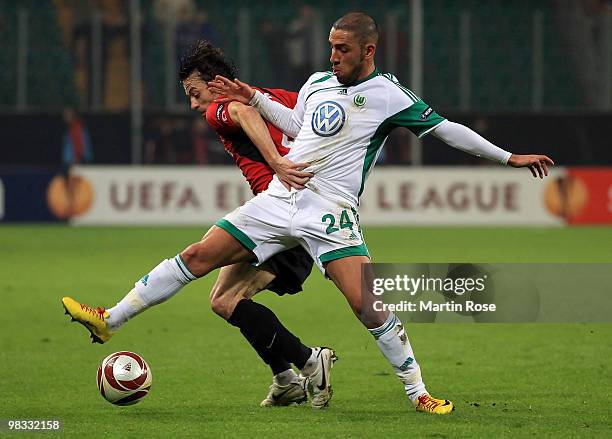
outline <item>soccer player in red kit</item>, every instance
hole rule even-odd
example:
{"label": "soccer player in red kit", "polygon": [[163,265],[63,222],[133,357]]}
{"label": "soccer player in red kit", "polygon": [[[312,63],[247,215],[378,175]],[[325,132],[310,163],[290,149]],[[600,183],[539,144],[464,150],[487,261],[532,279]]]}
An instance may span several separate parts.
{"label": "soccer player in red kit", "polygon": [[[298,369],[303,369],[310,362],[312,367],[318,365],[321,372],[318,377],[310,375],[310,388],[316,388],[312,403],[315,408],[328,404],[331,393],[327,390],[320,391],[313,384],[329,388],[329,372],[335,359],[335,353],[329,348],[309,348],[301,344],[297,338],[283,327],[283,348],[272,351],[266,346],[260,345],[255,337],[243,328],[245,320],[253,319],[253,310],[243,308],[257,307],[257,312],[266,307],[248,300],[255,294],[264,289],[268,289],[280,295],[297,293],[302,290],[302,285],[312,269],[313,260],[303,248],[299,246],[274,256],[262,266],[254,267],[250,262],[223,267],[211,293],[211,305],[213,310],[231,324],[240,327],[242,332],[265,362],[271,366],[274,376],[268,396],[261,402],[264,407],[302,401],[306,396],[299,380],[282,351],[289,350],[289,355]],[[244,175],[254,194],[265,191],[275,172],[287,189],[293,188],[302,189],[311,176],[301,170],[309,165],[305,163],[293,163],[283,157],[289,152],[290,140],[279,129],[264,119],[251,107],[238,102],[220,103],[214,101],[215,96],[208,90],[206,80],[217,75],[219,70],[227,70],[230,75],[235,76],[235,69],[219,49],[206,42],[197,42],[191,53],[182,59],[179,75],[186,93],[190,100],[191,108],[203,114],[209,124],[217,133],[224,146]],[[297,101],[297,93],[279,89],[257,88],[270,98],[290,108],[294,107]],[[273,326],[282,326],[272,312],[266,308],[267,318],[276,322],[267,330],[270,336],[261,340],[272,340],[277,333]],[[267,320],[261,320],[262,326],[268,325]],[[267,331],[260,327],[257,331]]]}
{"label": "soccer player in red kit", "polygon": [[[278,254],[260,266],[244,262],[222,267],[210,295],[212,310],[229,323],[237,327],[273,372],[273,383],[261,406],[275,406],[299,404],[307,400],[306,388],[310,392],[312,407],[319,408],[327,406],[331,398],[330,371],[336,358],[334,350],[324,347],[308,347],[282,325],[274,313],[266,307],[250,299],[265,288],[280,295],[294,294],[302,290],[302,284],[311,272],[313,260],[300,245]],[[200,112],[217,134],[248,182],[254,194],[264,191],[275,173],[287,189],[302,189],[312,175],[303,171],[308,163],[294,163],[283,157],[289,150],[290,140],[251,107],[238,102],[218,103],[213,101],[217,96],[210,92],[207,85],[217,74],[235,78],[235,68],[220,49],[205,41],[198,41],[181,61],[179,76],[193,110]],[[174,295],[183,284],[195,279],[178,254],[174,259],[165,260],[146,276],[147,281],[138,281],[133,289],[115,306],[109,309],[89,307],[68,297],[62,299],[66,311],[89,330],[94,341],[104,343],[129,319],[150,306],[165,301]],[[298,94],[284,90],[258,88],[261,92],[285,106],[294,108]],[[148,297],[147,284],[159,270],[159,279],[168,273],[179,281],[157,291],[154,297]],[[290,364],[295,365],[300,372],[299,377]],[[233,226],[228,225],[216,224],[221,228]],[[242,244],[248,247],[248,237]]]}
{"label": "soccer player in red kit", "polygon": [[[205,119],[218,135],[226,150],[230,154],[248,182],[254,194],[258,194],[267,188],[274,174],[288,174],[285,181],[289,184],[297,187],[301,186],[300,182],[307,178],[308,173],[292,172],[290,170],[298,170],[300,166],[282,160],[289,150],[292,139],[288,138],[270,122],[264,121],[278,155],[271,148],[269,156],[265,158],[262,153],[249,137],[243,128],[242,118],[252,116],[244,113],[250,111],[238,102],[224,103],[213,102],[208,105],[204,115]],[[275,101],[290,108],[294,107],[297,100],[297,93],[280,89],[268,89],[255,87]],[[196,111],[202,111],[203,106],[196,101],[192,106]],[[281,161],[285,166],[279,166]],[[186,88],[186,93],[190,92]]]}

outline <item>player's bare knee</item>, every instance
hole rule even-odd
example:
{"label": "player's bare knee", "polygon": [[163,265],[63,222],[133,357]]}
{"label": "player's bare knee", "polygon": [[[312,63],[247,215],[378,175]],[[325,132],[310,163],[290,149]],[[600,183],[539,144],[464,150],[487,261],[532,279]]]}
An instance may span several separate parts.
{"label": "player's bare knee", "polygon": [[232,314],[236,304],[235,297],[228,295],[217,295],[211,294],[210,302],[212,310],[218,315],[226,320],[230,318]]}
{"label": "player's bare knee", "polygon": [[242,288],[234,286],[229,288],[222,286],[224,285],[219,286],[215,285],[210,295],[210,301],[211,309],[218,315],[227,320],[230,318],[238,302],[244,298],[249,298],[247,291]]}
{"label": "player's bare knee", "polygon": [[215,268],[211,260],[210,252],[204,242],[200,241],[189,246],[179,254],[189,270],[196,276],[200,277],[206,274]]}
{"label": "player's bare knee", "polygon": [[180,255],[184,263],[189,267],[194,264],[200,263],[204,253],[202,250],[202,245],[201,241],[196,243],[192,244],[185,249]]}
{"label": "player's bare knee", "polygon": [[358,316],[359,319],[366,328],[370,329],[379,328],[384,324],[386,320],[386,316],[379,312],[364,308]]}
{"label": "player's bare knee", "polygon": [[375,328],[380,326],[384,323],[386,316],[381,313],[377,311],[372,307],[367,305],[367,301],[365,302],[360,299],[355,299],[351,301],[350,300],[349,304],[352,310],[355,315],[361,322],[366,328]]}

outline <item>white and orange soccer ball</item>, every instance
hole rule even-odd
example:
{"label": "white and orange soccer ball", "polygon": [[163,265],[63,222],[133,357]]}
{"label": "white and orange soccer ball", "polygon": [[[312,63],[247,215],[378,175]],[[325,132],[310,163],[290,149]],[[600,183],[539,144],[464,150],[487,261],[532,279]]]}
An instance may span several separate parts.
{"label": "white and orange soccer ball", "polygon": [[109,402],[113,404],[122,406],[134,404],[138,402],[148,394],[152,383],[152,376],[151,371],[148,365],[142,357],[135,353],[127,351],[122,351],[111,354],[104,359],[98,369],[97,376],[97,382],[98,388],[102,396]]}

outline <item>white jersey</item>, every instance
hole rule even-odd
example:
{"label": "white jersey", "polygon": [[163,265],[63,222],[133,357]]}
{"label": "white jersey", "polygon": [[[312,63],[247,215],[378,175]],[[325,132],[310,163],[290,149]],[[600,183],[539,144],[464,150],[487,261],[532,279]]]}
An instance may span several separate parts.
{"label": "white jersey", "polygon": [[[312,165],[305,170],[315,173],[306,185],[308,189],[325,197],[357,206],[367,178],[390,132],[396,127],[406,127],[420,138],[445,120],[407,88],[403,87],[393,75],[381,73],[376,69],[371,75],[349,86],[341,84],[331,72],[320,72],[313,74],[300,90],[296,106],[291,117],[301,128],[290,151],[286,157],[293,162],[306,162]],[[287,196],[288,192],[275,176],[267,191],[274,196]]]}

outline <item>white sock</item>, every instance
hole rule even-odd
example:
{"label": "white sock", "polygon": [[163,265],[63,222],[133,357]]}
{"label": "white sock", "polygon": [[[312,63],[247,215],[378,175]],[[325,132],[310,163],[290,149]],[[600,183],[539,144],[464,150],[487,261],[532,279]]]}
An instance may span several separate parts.
{"label": "white sock", "polygon": [[318,348],[311,348],[311,355],[300,372],[305,376],[308,376],[313,373],[316,368],[317,364],[317,355],[321,349],[321,348],[316,347]]}
{"label": "white sock", "polygon": [[298,382],[298,377],[294,370],[290,368],[278,374],[274,375],[273,380],[277,385],[281,386],[285,386],[293,382]]}
{"label": "white sock", "polygon": [[158,265],[149,273],[136,282],[134,288],[115,306],[107,310],[109,313],[109,317],[105,319],[110,330],[113,331],[117,329],[131,318],[148,308],[154,305],[164,302],[170,298],[175,294],[185,285],[196,278],[187,268],[179,255],[171,259],[167,259],[163,261]]}
{"label": "white sock", "polygon": [[425,386],[421,377],[420,368],[416,360],[411,346],[401,321],[391,312],[384,324],[378,328],[370,329],[369,330],[375,338],[377,344],[384,355],[391,364],[396,374],[404,385],[405,390],[412,403],[416,404],[419,396],[426,392]]}

